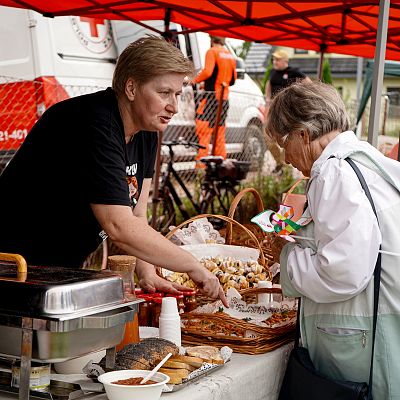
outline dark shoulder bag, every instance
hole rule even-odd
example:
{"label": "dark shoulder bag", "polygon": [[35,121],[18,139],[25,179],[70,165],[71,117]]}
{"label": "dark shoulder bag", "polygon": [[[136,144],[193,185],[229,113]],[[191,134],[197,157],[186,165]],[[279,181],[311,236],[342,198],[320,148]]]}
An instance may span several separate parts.
{"label": "dark shoulder bag", "polygon": [[[300,303],[299,301],[295,345],[290,355],[279,396],[279,400],[332,400],[336,399],[345,400],[372,400],[372,390],[373,360],[375,340],[379,296],[381,267],[381,253],[378,253],[378,257],[376,263],[374,273],[374,303],[373,326],[373,338],[369,380],[369,384],[356,382],[334,380],[326,377],[319,373],[315,368],[309,354],[308,349],[299,346],[300,330]],[[351,159],[346,158],[346,160],[354,170],[370,202],[376,216],[377,216],[374,204],[366,182],[361,172]]]}

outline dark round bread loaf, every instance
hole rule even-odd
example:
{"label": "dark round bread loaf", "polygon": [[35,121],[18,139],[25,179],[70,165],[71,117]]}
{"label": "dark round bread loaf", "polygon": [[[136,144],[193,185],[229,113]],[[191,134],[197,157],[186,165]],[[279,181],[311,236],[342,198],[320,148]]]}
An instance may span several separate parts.
{"label": "dark round bread loaf", "polygon": [[[145,370],[149,370],[153,368],[169,353],[176,355],[180,352],[178,348],[174,343],[164,339],[154,338],[146,338],[139,343],[133,344],[129,344],[116,353],[116,360],[114,370],[136,369]],[[99,365],[106,371],[105,364],[106,359],[104,356]]]}

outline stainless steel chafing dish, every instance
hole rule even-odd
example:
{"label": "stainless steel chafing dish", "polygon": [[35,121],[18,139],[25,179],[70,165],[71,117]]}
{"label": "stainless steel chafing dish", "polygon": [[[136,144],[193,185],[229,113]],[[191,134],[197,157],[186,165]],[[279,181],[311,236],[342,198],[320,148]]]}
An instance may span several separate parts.
{"label": "stainless steel chafing dish", "polygon": [[107,349],[107,364],[112,367],[115,357],[115,347],[123,338],[125,323],[133,319],[138,310],[138,303],[142,300],[124,301],[123,279],[117,274],[107,271],[94,271],[53,267],[43,267],[27,266],[25,260],[19,255],[0,253],[0,355],[21,357],[21,381],[19,395],[20,399],[29,399],[29,380],[31,360],[43,362],[59,362],[102,349]]}

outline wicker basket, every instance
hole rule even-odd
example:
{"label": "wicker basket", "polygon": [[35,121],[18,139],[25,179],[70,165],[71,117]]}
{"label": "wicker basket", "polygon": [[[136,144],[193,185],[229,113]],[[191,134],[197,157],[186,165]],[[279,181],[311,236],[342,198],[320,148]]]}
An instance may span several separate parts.
{"label": "wicker basket", "polygon": [[[295,310],[290,310],[290,321],[284,325],[273,327],[263,327],[230,316],[224,313],[205,314],[199,313],[187,313],[181,314],[182,326],[182,339],[184,344],[197,345],[203,345],[207,344],[219,347],[228,346],[238,353],[249,354],[262,354],[273,350],[293,340],[295,335],[296,319],[296,314]],[[243,298],[248,304],[255,303],[256,295],[260,293],[282,293],[280,288],[265,289],[253,288],[241,292]]]}
{"label": "wicker basket", "polygon": [[293,207],[294,211],[293,221],[297,221],[301,217],[306,201],[306,194],[293,193],[294,191],[300,184],[309,179],[305,177],[297,180],[290,188],[286,193],[283,193],[282,200],[282,204],[288,205]]}
{"label": "wicker basket", "polygon": [[[272,251],[270,243],[270,239],[274,234],[264,232],[260,227],[253,223],[243,225],[248,229],[257,237],[261,249],[269,265],[273,264],[275,256]],[[263,201],[258,191],[253,188],[245,188],[237,194],[232,203],[228,215],[231,219],[234,216],[237,208],[242,199],[249,194],[253,196],[256,202],[258,214],[264,211],[264,206]],[[231,225],[227,225],[226,229],[219,231],[226,236],[225,237],[226,241],[236,245],[242,245],[251,247],[255,246],[250,242],[248,236],[244,235],[242,231]]]}
{"label": "wicker basket", "polygon": [[[173,228],[165,237],[170,240],[177,230],[194,221],[203,218],[208,218],[219,219],[227,222],[227,227],[230,226],[231,231],[233,226],[239,230],[243,231],[247,238],[245,242],[249,244],[249,247],[253,247],[258,249],[260,253],[259,264],[267,268],[268,267],[268,263],[263,253],[260,243],[258,239],[251,230],[246,227],[233,219],[222,215],[208,214],[201,214],[187,220],[183,222],[179,225]],[[236,243],[232,243],[232,234],[226,236],[226,244],[231,245],[229,244],[237,245]],[[245,246],[245,243],[240,245]]]}
{"label": "wicker basket", "polygon": [[[291,341],[294,337],[295,321],[293,320],[285,325],[277,327],[263,327],[235,318],[223,313],[208,314],[192,313],[181,314],[182,326],[182,339],[185,344],[211,344],[215,346],[230,346],[235,352],[247,354],[261,354],[275,349]],[[258,248],[260,253],[259,264],[268,269],[268,260],[266,258],[259,239],[247,227],[232,219],[221,215],[203,214],[192,218],[184,222],[169,232],[166,237],[170,239],[178,229],[196,220],[204,217],[221,219],[230,225],[231,232],[235,229],[244,232],[247,237],[244,242],[249,246]],[[241,291],[243,299],[248,303],[256,303],[256,294],[262,293],[282,294],[281,288],[251,288]],[[201,296],[197,296],[198,305],[202,305],[210,302],[214,300]],[[208,329],[202,329],[211,325],[218,327],[218,332],[213,332]],[[232,235],[227,234],[226,239],[227,244],[231,244]],[[247,337],[246,333],[251,332],[251,337]],[[190,327],[184,327],[189,323]],[[242,196],[250,191],[247,190]]]}

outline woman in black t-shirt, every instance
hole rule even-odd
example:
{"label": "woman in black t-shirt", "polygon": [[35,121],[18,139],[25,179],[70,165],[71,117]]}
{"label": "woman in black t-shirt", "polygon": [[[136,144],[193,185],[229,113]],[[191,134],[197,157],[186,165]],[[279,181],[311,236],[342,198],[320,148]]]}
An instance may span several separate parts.
{"label": "woman in black t-shirt", "polygon": [[0,216],[2,223],[0,234],[0,251],[18,253],[24,256],[29,264],[62,266],[70,268],[79,267],[85,259],[107,236],[123,251],[138,258],[136,269],[142,287],[148,291],[161,290],[175,293],[184,288],[158,277],[153,265],[180,272],[187,272],[205,294],[226,301],[217,278],[207,270],[192,256],[171,243],[147,225],[146,211],[157,146],[157,131],[164,131],[177,109],[177,97],[181,92],[184,79],[193,73],[193,66],[178,49],[161,38],[147,37],[129,45],[119,57],[114,74],[112,88],[92,94],[80,96],[58,103],[47,110],[34,126],[20,149],[0,177]]}

